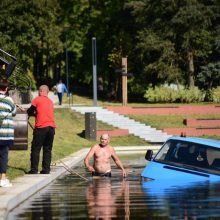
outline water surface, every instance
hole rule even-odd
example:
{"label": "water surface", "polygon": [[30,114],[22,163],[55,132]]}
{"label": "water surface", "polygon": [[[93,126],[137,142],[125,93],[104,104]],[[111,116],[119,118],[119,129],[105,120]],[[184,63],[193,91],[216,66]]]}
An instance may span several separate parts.
{"label": "water surface", "polygon": [[134,158],[129,158],[123,157],[123,161],[128,171],[128,177],[125,179],[121,178],[121,173],[113,164],[112,178],[92,179],[81,163],[78,167],[73,168],[73,171],[86,176],[88,182],[78,176],[68,173],[62,176],[9,213],[8,219],[25,220],[31,220],[69,219],[152,219],[179,219],[187,220],[192,219],[220,219],[220,183],[212,184],[208,182],[204,182],[189,184],[168,184],[164,182],[143,182],[140,178],[140,174],[146,162],[143,160],[143,156]]}

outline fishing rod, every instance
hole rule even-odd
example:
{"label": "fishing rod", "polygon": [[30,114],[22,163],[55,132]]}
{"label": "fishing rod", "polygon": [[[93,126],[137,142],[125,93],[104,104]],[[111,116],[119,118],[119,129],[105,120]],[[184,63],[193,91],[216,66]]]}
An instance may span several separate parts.
{"label": "fishing rod", "polygon": [[74,174],[82,178],[83,180],[88,181],[89,181],[89,179],[83,176],[69,168],[62,160],[60,160],[58,161],[62,163],[64,168],[69,172],[72,174]]}

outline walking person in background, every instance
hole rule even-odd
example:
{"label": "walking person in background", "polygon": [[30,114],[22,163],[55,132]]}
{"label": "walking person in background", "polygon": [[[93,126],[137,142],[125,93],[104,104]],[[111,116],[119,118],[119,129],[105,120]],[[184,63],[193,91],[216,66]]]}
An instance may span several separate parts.
{"label": "walking person in background", "polygon": [[[109,145],[110,140],[109,135],[106,133],[100,137],[100,144],[96,144],[92,147],[87,155],[84,160],[84,163],[87,169],[91,172],[92,172],[92,176],[107,177],[111,177],[111,161],[110,159],[112,158],[116,164],[122,171],[122,176],[125,177],[127,176],[126,172],[123,166],[121,161],[116,154],[115,150],[114,149],[111,145]],[[93,156],[94,161],[92,167],[90,164],[90,160]]]}
{"label": "walking person in background", "polygon": [[0,186],[3,187],[11,187],[12,185],[8,179],[7,180],[6,174],[8,163],[8,156],[9,146],[13,144],[14,138],[14,127],[13,116],[15,116],[16,112],[16,106],[14,103],[13,99],[7,95],[8,89],[8,84],[7,80],[0,80]]}
{"label": "walking person in background", "polygon": [[62,83],[62,80],[59,80],[58,84],[56,85],[56,89],[59,101],[59,105],[62,105],[62,98],[65,92],[68,93],[67,89],[64,83]]}
{"label": "walking person in background", "polygon": [[43,145],[43,149],[42,170],[39,172],[42,174],[50,174],[50,167],[52,155],[52,149],[55,132],[56,125],[54,119],[54,109],[53,102],[48,97],[49,89],[47,85],[43,85],[39,87],[39,96],[35,98],[32,102],[31,107],[27,110],[28,116],[35,116],[35,127],[33,133],[33,138],[31,148],[31,169],[28,174],[38,174],[38,168],[40,152]]}

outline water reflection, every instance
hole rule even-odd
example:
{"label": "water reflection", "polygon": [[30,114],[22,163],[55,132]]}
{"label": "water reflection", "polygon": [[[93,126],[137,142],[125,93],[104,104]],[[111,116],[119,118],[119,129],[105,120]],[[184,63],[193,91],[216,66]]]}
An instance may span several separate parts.
{"label": "water reflection", "polygon": [[[9,213],[7,220],[48,220],[53,219],[57,220],[62,219],[66,220],[79,219],[131,219],[168,220],[213,219],[220,219],[220,183],[212,184],[208,182],[200,182],[189,184],[184,183],[173,184],[171,180],[167,182],[156,182],[158,181],[144,182],[140,182],[140,173],[145,164],[141,163],[143,167],[135,163],[131,164],[128,178],[124,180],[119,178],[120,174],[117,168],[112,170],[113,178],[95,179],[91,179],[87,182],[76,176],[70,175],[62,176],[40,192]],[[79,173],[84,173],[85,171],[83,166],[73,168]]]}
{"label": "water reflection", "polygon": [[[106,220],[119,217],[117,215],[117,210],[121,204],[124,204],[124,212],[125,219],[129,219],[130,214],[129,203],[130,205],[129,196],[129,182],[125,180],[122,181],[117,184],[117,187],[113,187],[111,178],[101,178],[97,179],[93,179],[91,183],[90,182],[86,190],[86,197],[88,214],[89,218],[102,219]],[[118,202],[116,201],[120,201],[120,203]]]}
{"label": "water reflection", "polygon": [[[157,182],[155,181],[148,184],[148,182],[143,182],[142,184],[143,190],[147,197],[147,205],[151,207],[152,209],[163,210],[163,214],[157,213],[159,217],[164,216],[171,216],[176,219],[182,219],[186,220],[193,219],[219,219],[220,213],[220,183],[211,183],[207,181],[201,182],[197,182],[186,184],[167,184],[164,182],[165,187],[159,186]],[[169,187],[166,186],[169,185]]]}

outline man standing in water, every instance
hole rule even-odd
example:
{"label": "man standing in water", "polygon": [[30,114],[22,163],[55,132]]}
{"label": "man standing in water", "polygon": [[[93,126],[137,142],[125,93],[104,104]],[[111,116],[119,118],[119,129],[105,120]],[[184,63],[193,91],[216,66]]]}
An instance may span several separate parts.
{"label": "man standing in water", "polygon": [[[126,172],[123,166],[121,161],[116,154],[115,150],[114,149],[109,143],[110,139],[108,134],[106,133],[100,137],[100,144],[96,144],[92,147],[87,155],[84,160],[84,163],[87,169],[91,172],[92,172],[92,176],[100,176],[111,177],[111,163],[110,159],[112,158],[116,164],[122,171],[122,176],[125,177],[127,176]],[[90,164],[90,160],[93,156],[94,162],[92,167]]]}

